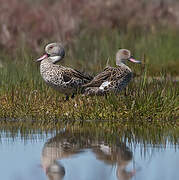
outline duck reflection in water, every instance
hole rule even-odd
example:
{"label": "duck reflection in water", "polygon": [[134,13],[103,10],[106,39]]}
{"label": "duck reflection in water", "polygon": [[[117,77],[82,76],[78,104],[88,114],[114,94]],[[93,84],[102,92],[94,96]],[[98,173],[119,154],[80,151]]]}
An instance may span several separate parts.
{"label": "duck reflection in water", "polygon": [[92,180],[96,179],[113,180],[130,180],[135,174],[135,170],[130,171],[130,172],[126,170],[126,167],[132,159],[132,153],[126,145],[117,141],[112,141],[115,143],[108,142],[98,136],[96,139],[94,135],[84,134],[77,132],[65,132],[57,135],[46,142],[43,148],[41,160],[42,166],[49,180],[67,180],[72,180],[76,179],[81,180],[91,179]]}

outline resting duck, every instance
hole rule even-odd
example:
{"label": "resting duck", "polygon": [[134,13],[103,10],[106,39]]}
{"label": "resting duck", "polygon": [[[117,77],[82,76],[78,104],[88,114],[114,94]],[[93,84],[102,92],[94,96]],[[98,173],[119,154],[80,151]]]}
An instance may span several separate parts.
{"label": "resting duck", "polygon": [[70,99],[69,98],[69,94],[73,98],[75,93],[79,92],[81,89],[83,84],[90,82],[92,80],[92,76],[86,75],[74,69],[54,64],[56,63],[63,59],[65,55],[65,51],[64,48],[61,43],[50,43],[45,47],[45,51],[46,53],[35,61],[40,62],[40,72],[43,79],[47,84],[60,92],[65,94],[66,96],[66,100]]}
{"label": "resting duck", "polygon": [[85,95],[89,96],[98,95],[105,95],[109,93],[117,93],[119,92],[126,87],[132,78],[132,72],[130,68],[125,64],[126,60],[128,60],[134,63],[141,63],[141,61],[139,61],[133,58],[130,51],[126,49],[120,49],[116,54],[116,63],[117,67],[111,67],[109,66],[105,68],[103,72],[99,73],[96,77],[95,76],[91,82],[84,85],[82,86],[86,88],[84,94]]}

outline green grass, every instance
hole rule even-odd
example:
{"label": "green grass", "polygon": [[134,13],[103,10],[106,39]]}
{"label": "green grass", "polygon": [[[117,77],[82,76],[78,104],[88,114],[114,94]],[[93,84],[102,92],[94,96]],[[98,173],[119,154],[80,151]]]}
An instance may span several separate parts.
{"label": "green grass", "polygon": [[82,69],[87,69],[93,72],[97,72],[102,70],[106,64],[108,57],[111,65],[115,65],[115,54],[119,48],[125,48],[130,49],[132,53],[136,58],[141,59],[145,56],[145,60],[150,70],[148,71],[149,75],[159,75],[163,71],[167,71],[168,74],[175,75],[179,75],[178,64],[179,66],[179,53],[178,49],[179,45],[179,38],[178,31],[173,30],[169,30],[156,32],[141,32],[141,30],[131,30],[127,32],[122,32],[115,30],[112,31],[108,30],[103,30],[105,31],[86,32],[80,35],[77,40],[74,40],[73,46],[69,46],[67,53],[67,63]]}
{"label": "green grass", "polygon": [[174,83],[168,82],[159,83],[154,81],[150,83],[146,83],[142,88],[141,81],[138,83],[131,83],[128,89],[127,96],[122,93],[118,96],[111,95],[106,98],[104,97],[92,97],[86,98],[79,95],[74,99],[67,102],[64,101],[63,97],[56,92],[50,89],[45,87],[43,90],[39,89],[31,89],[28,85],[23,89],[20,87],[14,87],[7,92],[2,95],[1,94],[0,111],[1,118],[29,119],[35,119],[36,122],[40,119],[45,121],[55,119],[72,120],[77,119],[84,120],[88,119],[93,120],[117,120],[127,122],[133,121],[146,122],[157,121],[161,122],[166,121],[173,121],[175,122],[179,115],[179,98],[178,94],[179,88]]}
{"label": "green grass", "polygon": [[[13,123],[18,126],[22,126],[28,122],[36,125],[40,127],[53,127],[62,122],[78,120],[83,121],[87,120],[94,121],[104,121],[121,123],[127,125],[133,122],[140,125],[141,127],[145,124],[155,123],[161,126],[171,123],[177,125],[179,118],[179,86],[178,82],[174,82],[168,77],[179,75],[178,63],[179,53],[178,48],[179,37],[176,31],[170,30],[163,32],[149,32],[143,33],[136,31],[130,31],[126,33],[115,30],[111,32],[107,30],[101,32],[89,32],[81,33],[79,37],[71,44],[66,47],[67,51],[66,61],[65,65],[70,66],[87,71],[92,74],[95,74],[104,68],[108,58],[110,58],[110,64],[115,66],[115,54],[118,48],[127,48],[131,50],[136,58],[142,59],[145,54],[145,61],[142,66],[138,65],[128,64],[139,77],[130,84],[127,89],[127,96],[122,92],[117,96],[111,95],[107,97],[84,97],[77,95],[75,99],[65,102],[63,96],[56,91],[50,88],[45,84],[40,76],[39,69],[39,65],[33,61],[40,56],[25,48],[19,49],[13,58],[6,53],[2,52],[0,56],[3,66],[0,71],[0,113],[1,123]],[[152,78],[156,76],[163,77],[162,81]]]}

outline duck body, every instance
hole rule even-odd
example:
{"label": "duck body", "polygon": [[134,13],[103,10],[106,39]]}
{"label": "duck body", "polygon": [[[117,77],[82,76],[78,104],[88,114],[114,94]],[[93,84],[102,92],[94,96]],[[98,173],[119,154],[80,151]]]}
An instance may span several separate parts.
{"label": "duck body", "polygon": [[82,85],[88,82],[92,79],[92,77],[85,75],[78,71],[71,68],[65,67],[60,65],[56,65],[50,62],[48,58],[47,58],[42,61],[41,60],[40,68],[40,72],[43,79],[47,84],[48,85],[62,93],[69,95],[75,93],[76,93],[81,89]]}
{"label": "duck body", "polygon": [[135,63],[140,63],[140,61],[136,60],[130,55],[130,51],[126,49],[122,49],[118,51],[116,55],[116,63],[117,67],[109,67],[111,66],[106,67],[103,71],[96,76],[95,76],[91,82],[84,85],[82,86],[86,88],[84,92],[84,95],[90,96],[99,95],[106,95],[110,93],[114,93],[116,94],[118,93],[125,88],[131,80],[133,75],[132,71],[125,63],[126,60],[128,60]]}
{"label": "duck body", "polygon": [[104,71],[99,74],[89,83],[83,86],[88,88],[85,89],[85,95],[105,95],[111,93],[118,93],[128,85],[132,78],[132,74],[131,70],[127,67],[108,67],[104,69]]}

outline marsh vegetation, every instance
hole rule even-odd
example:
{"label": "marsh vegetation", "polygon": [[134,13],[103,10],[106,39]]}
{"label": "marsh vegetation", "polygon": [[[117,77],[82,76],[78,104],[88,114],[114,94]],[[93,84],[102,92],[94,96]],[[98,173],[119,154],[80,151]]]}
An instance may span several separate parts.
{"label": "marsh vegetation", "polygon": [[115,65],[115,53],[119,47],[131,49],[135,57],[143,61],[141,66],[129,64],[135,73],[135,77],[126,90],[117,96],[111,95],[107,97],[85,97],[78,95],[73,99],[68,102],[64,102],[64,97],[56,91],[48,87],[43,81],[40,76],[39,67],[34,61],[39,55],[37,53],[33,53],[28,49],[19,49],[14,58],[5,53],[1,55],[2,66],[0,74],[0,82],[1,86],[0,91],[0,116],[5,121],[11,119],[23,121],[28,119],[34,121],[42,120],[45,121],[49,119],[54,123],[63,120],[115,120],[123,122],[153,122],[151,121],[161,122],[168,121],[176,123],[179,115],[179,88],[178,79],[179,71],[177,66],[179,54],[177,48],[178,37],[176,32],[171,31],[156,33],[138,34],[138,32],[125,34],[116,30],[111,33],[111,31],[105,31],[101,34],[96,32],[83,35],[73,44],[66,46],[67,55],[64,61],[65,65],[84,70],[91,74],[95,74],[100,71],[105,67],[108,58],[111,65]]}
{"label": "marsh vegetation", "polygon": [[[58,126],[61,121],[66,122],[83,121],[88,120],[93,121],[104,121],[120,123],[127,125],[133,122],[142,126],[144,123],[154,123],[168,126],[168,122],[177,126],[179,117],[179,84],[178,80],[179,72],[179,53],[178,49],[179,45],[178,27],[177,26],[178,18],[175,9],[178,4],[154,3],[147,6],[145,1],[134,1],[135,8],[126,14],[123,10],[119,11],[120,15],[116,16],[115,12],[120,9],[122,1],[113,1],[109,5],[107,0],[103,4],[100,0],[96,5],[106,10],[106,16],[103,16],[103,12],[99,8],[94,10],[94,16],[90,13],[84,14],[93,4],[86,5],[83,1],[76,4],[71,0],[69,5],[63,0],[60,5],[57,0],[52,4],[46,0],[40,9],[41,1],[35,4],[35,9],[32,8],[34,4],[24,0],[20,7],[18,1],[13,1],[11,10],[6,16],[6,9],[11,1],[5,1],[0,11],[5,18],[0,20],[2,27],[1,35],[0,72],[0,112],[1,124],[18,125],[35,124],[41,128]],[[66,55],[64,62],[65,66],[69,66],[94,75],[103,70],[108,59],[110,65],[115,66],[115,54],[119,48],[129,48],[135,57],[142,60],[142,66],[136,65],[128,64],[136,75],[125,91],[121,92],[118,96],[110,95],[107,97],[85,97],[78,95],[73,99],[67,102],[64,101],[64,97],[56,91],[50,88],[45,84],[40,76],[39,69],[39,65],[34,62],[41,54],[45,45],[50,41],[61,41],[65,43]],[[65,12],[66,21],[54,17],[62,17],[58,8],[68,8]],[[142,7],[146,14],[141,20],[140,18],[143,11],[137,11]],[[131,2],[127,0],[123,7],[128,7]],[[50,7],[48,13],[44,10],[46,6]],[[16,26],[16,21],[20,21],[18,28]],[[23,10],[28,8],[28,12]]]}

